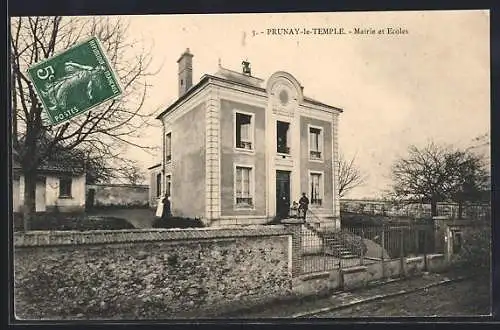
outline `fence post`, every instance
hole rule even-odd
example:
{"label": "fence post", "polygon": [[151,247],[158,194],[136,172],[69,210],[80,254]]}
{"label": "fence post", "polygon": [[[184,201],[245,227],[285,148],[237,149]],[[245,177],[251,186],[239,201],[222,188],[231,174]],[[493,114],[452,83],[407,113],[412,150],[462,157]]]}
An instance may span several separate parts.
{"label": "fence post", "polygon": [[424,231],[424,265],[424,271],[427,272],[428,270],[427,252],[427,239],[428,231],[426,228]]}
{"label": "fence post", "polygon": [[327,244],[329,236],[327,235],[322,238],[322,242],[323,258],[323,271],[326,271],[327,269],[327,248],[328,248]]}
{"label": "fence post", "polygon": [[405,266],[404,247],[404,228],[405,227],[401,226],[400,235],[400,277],[405,277]]}
{"label": "fence post", "polygon": [[385,224],[382,224],[381,243],[381,258],[382,274],[382,278],[385,279],[386,277],[386,272],[384,259],[385,243]]}
{"label": "fence post", "polygon": [[360,266],[363,266],[364,264],[364,253],[365,255],[364,246],[365,246],[364,241],[364,227],[362,227],[361,230],[361,251],[360,262]]}
{"label": "fence post", "polygon": [[302,250],[302,226],[304,222],[299,219],[287,219],[280,221],[288,228],[292,235],[292,245],[291,250],[292,258],[292,263],[291,267],[292,273],[292,277],[295,277],[302,273],[302,265],[303,261]]}

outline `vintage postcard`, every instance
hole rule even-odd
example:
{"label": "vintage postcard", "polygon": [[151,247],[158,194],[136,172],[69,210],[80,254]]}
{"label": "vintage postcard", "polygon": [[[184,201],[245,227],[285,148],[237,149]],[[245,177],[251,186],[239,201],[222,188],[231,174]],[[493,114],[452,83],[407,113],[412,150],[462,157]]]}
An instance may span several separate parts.
{"label": "vintage postcard", "polygon": [[491,310],[490,18],[489,10],[399,11],[193,15],[10,17],[12,140],[12,208],[14,232],[14,315],[19,320],[56,320],[289,319],[346,319],[372,317],[411,317],[435,319],[452,316],[489,317]]}

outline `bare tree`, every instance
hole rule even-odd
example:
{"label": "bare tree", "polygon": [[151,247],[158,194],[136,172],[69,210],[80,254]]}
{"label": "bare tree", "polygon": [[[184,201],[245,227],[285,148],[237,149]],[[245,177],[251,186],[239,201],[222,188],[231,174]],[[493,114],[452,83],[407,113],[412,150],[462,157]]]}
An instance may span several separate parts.
{"label": "bare tree", "polygon": [[419,148],[413,145],[408,148],[408,155],[396,161],[392,166],[393,192],[397,198],[411,202],[427,202],[431,204],[431,216],[437,216],[437,203],[441,201],[457,201],[461,203],[466,199],[470,200],[475,192],[483,186],[482,180],[483,174],[482,162],[474,155],[468,151],[455,149],[449,146],[443,146],[430,142],[424,148]]}
{"label": "bare tree", "polygon": [[135,164],[132,165],[123,169],[119,171],[122,178],[128,183],[132,185],[136,185],[143,184],[146,178],[145,174],[142,171],[140,167]]}
{"label": "bare tree", "polygon": [[454,174],[450,179],[454,180],[452,184],[452,187],[449,198],[458,204],[458,217],[462,219],[463,213],[463,207],[466,202],[471,201],[482,201],[483,199],[484,193],[488,191],[490,183],[488,169],[487,171],[483,157],[467,150],[463,151],[459,150],[450,155],[450,160],[455,169]]}
{"label": "bare tree", "polygon": [[[16,17],[11,19],[10,40],[12,120],[13,147],[17,150],[25,182],[23,214],[24,214],[24,229],[29,231],[29,225],[35,210],[35,193],[37,170],[40,163],[52,155],[56,146],[63,146],[66,150],[79,149],[92,158],[97,158],[108,163],[122,159],[122,151],[125,145],[139,146],[132,141],[143,126],[148,123],[149,115],[141,113],[147,90],[146,78],[154,72],[148,72],[151,59],[148,52],[135,41],[127,38],[128,23],[117,17]],[[38,62],[89,38],[94,35],[100,39],[123,86],[124,94],[121,98],[106,103],[55,128],[45,125],[43,108],[26,73],[27,68]],[[50,138],[41,139],[42,135]]]}
{"label": "bare tree", "polygon": [[355,161],[356,156],[354,156],[349,160],[345,159],[343,155],[339,153],[339,159],[338,163],[339,169],[339,196],[342,197],[348,192],[364,183],[366,179],[366,176],[362,174],[358,167],[356,166]]}

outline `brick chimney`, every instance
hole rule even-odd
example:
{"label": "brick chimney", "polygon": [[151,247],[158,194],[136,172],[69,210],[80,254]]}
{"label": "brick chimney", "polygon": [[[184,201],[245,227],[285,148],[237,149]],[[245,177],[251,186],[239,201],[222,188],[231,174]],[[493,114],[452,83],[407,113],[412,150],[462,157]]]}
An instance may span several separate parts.
{"label": "brick chimney", "polygon": [[248,60],[244,60],[243,62],[242,60],[242,73],[246,75],[251,76],[251,71],[250,62]]}
{"label": "brick chimney", "polygon": [[177,62],[178,64],[178,75],[179,97],[180,97],[186,93],[193,85],[192,70],[192,59],[194,55],[191,54],[188,47],[185,52],[181,55]]}

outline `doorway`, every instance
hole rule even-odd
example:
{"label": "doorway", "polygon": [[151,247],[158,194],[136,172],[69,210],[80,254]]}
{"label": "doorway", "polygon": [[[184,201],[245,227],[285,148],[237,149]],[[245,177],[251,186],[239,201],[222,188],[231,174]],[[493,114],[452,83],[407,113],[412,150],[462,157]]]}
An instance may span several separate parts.
{"label": "doorway", "polygon": [[35,194],[35,211],[38,212],[46,212],[46,177],[42,176],[37,177],[37,178]]}
{"label": "doorway", "polygon": [[276,171],[276,216],[281,219],[289,217],[290,203],[290,171]]}

